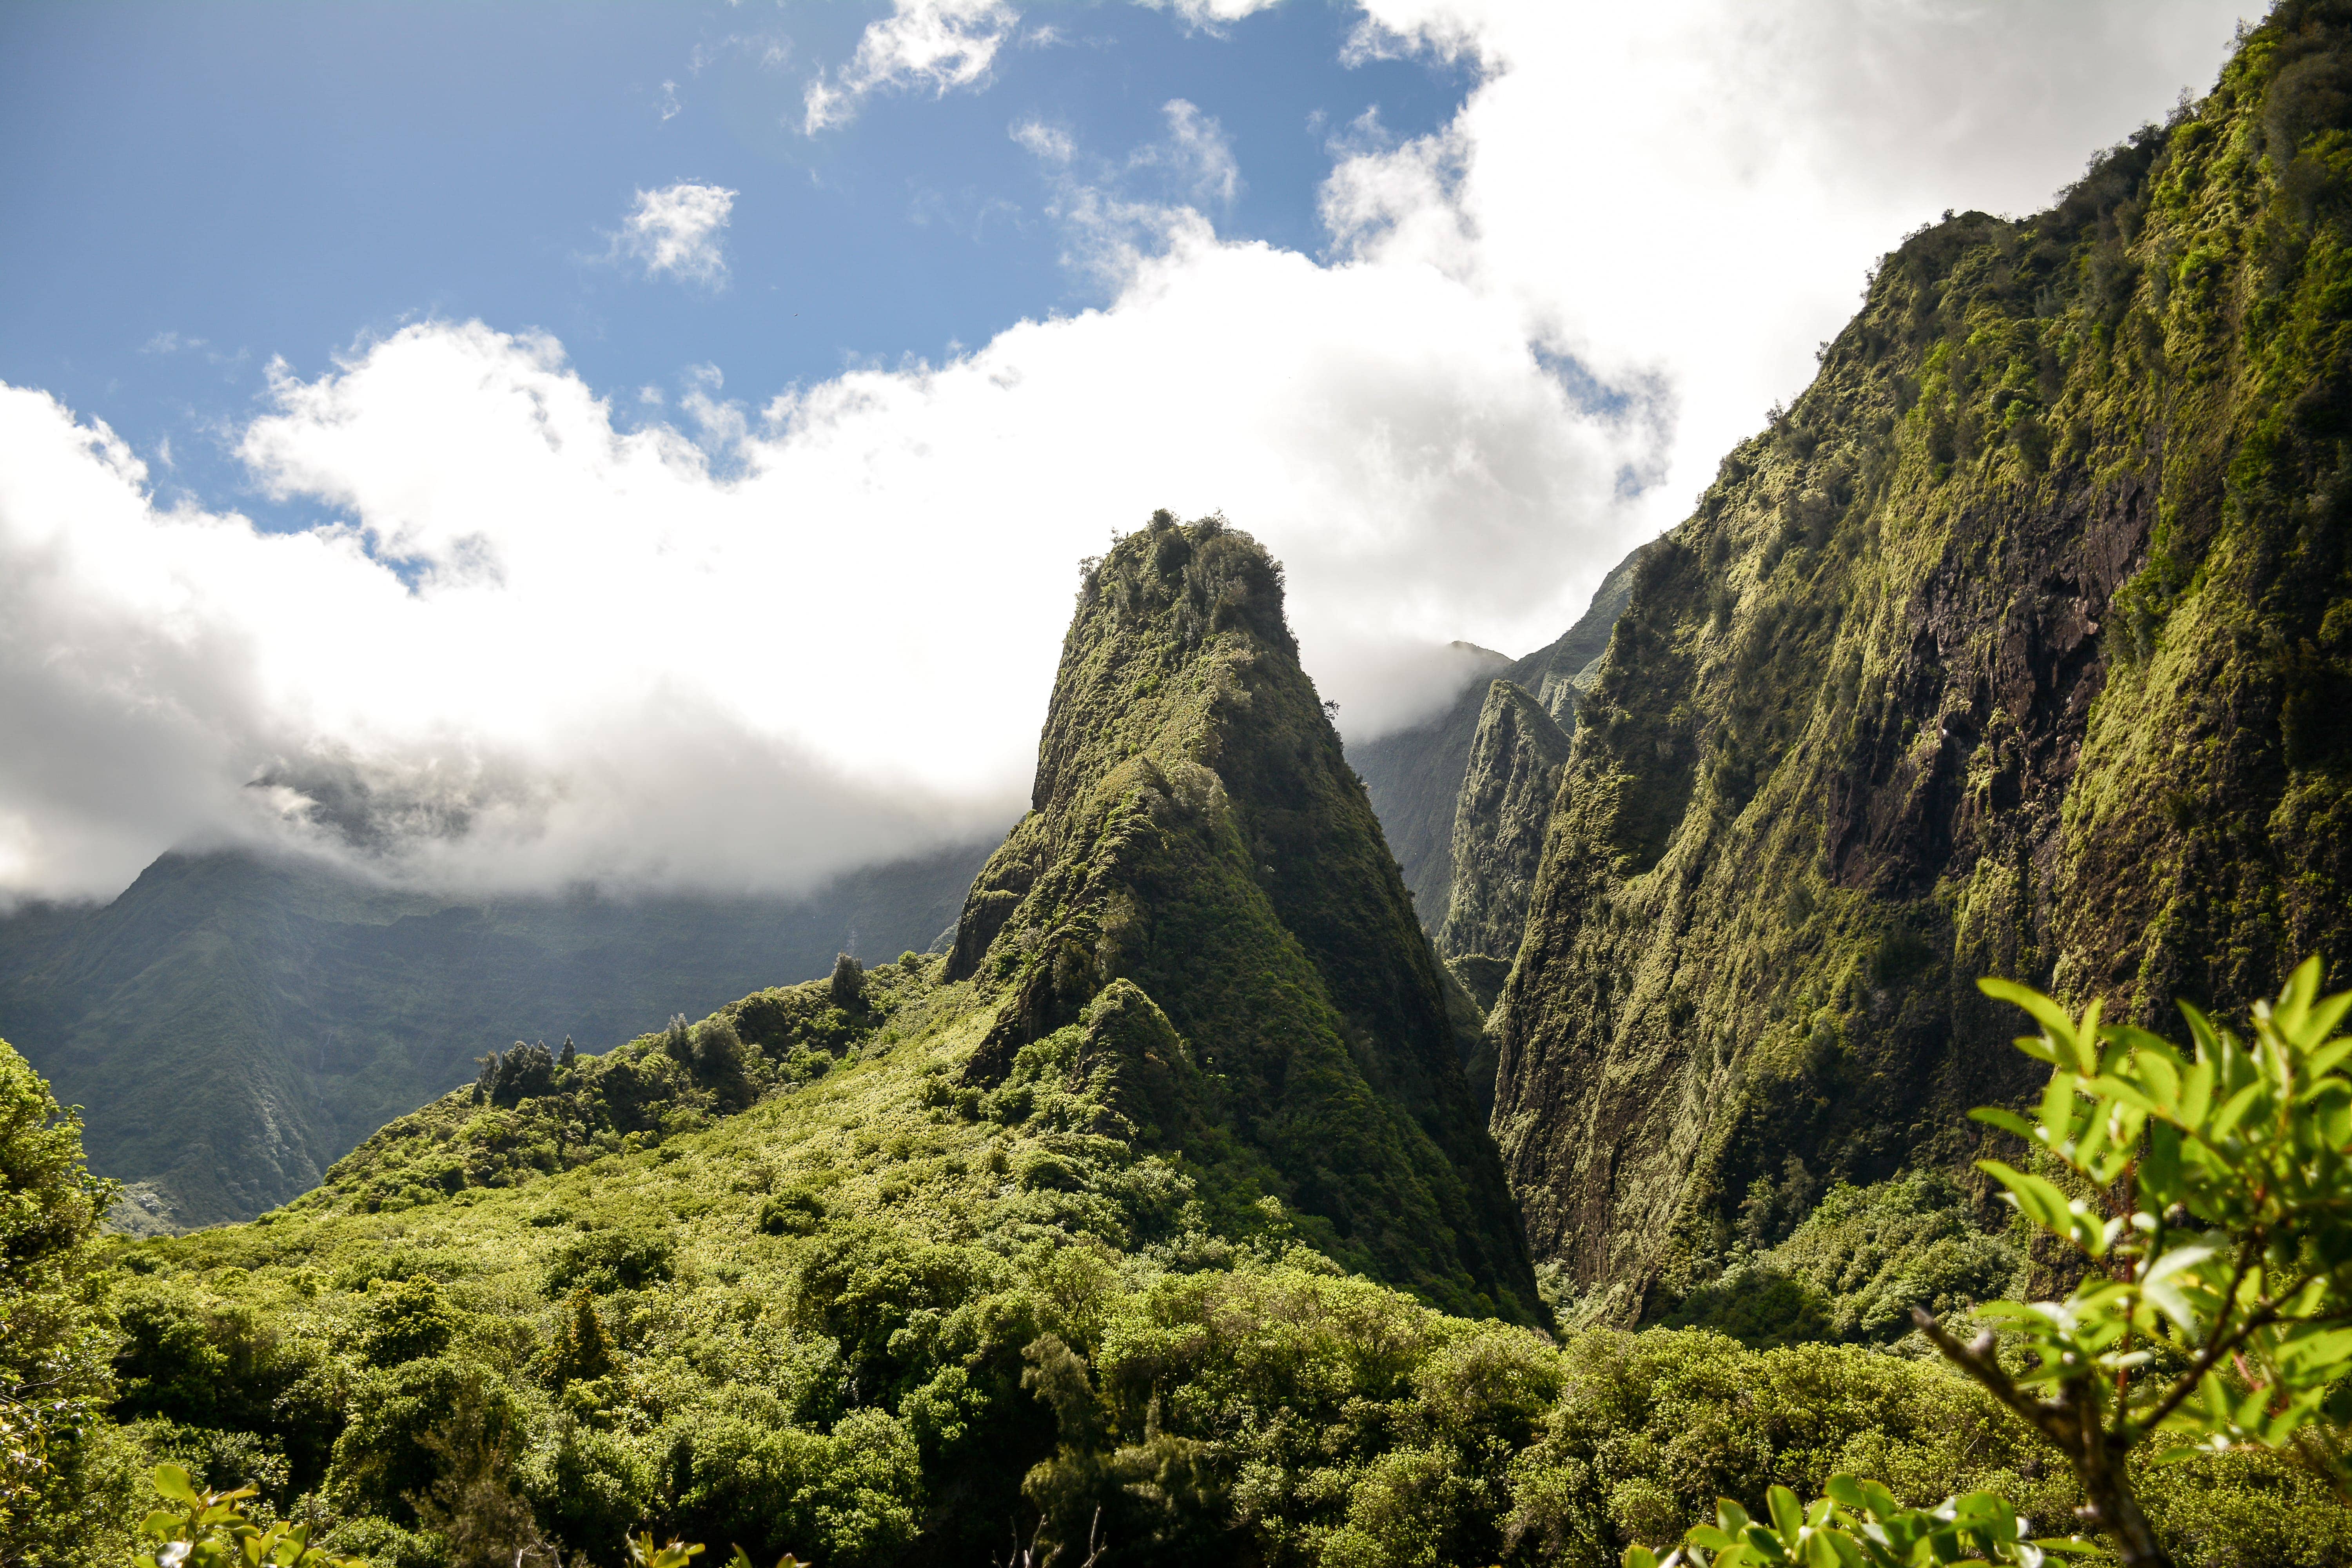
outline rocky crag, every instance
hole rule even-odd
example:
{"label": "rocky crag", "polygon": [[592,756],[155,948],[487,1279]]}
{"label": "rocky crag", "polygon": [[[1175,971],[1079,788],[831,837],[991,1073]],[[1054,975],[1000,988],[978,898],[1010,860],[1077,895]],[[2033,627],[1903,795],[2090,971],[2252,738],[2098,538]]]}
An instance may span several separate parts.
{"label": "rocky crag", "polygon": [[[1520,943],[1531,888],[1539,865],[1550,809],[1570,747],[1570,738],[1535,695],[1508,679],[1490,681],[1460,788],[1451,847],[1452,880],[1447,915],[1437,939],[1438,948],[1464,969],[1463,959],[1483,961],[1473,973],[1507,966]],[[1493,993],[1479,996],[1482,1005],[1492,1005]]]}
{"label": "rocky crag", "polygon": [[1163,513],[1087,570],[1041,742],[1032,810],[973,882],[946,973],[1003,994],[997,1020],[964,1071],[975,1086],[993,1086],[1025,1046],[1075,1022],[1115,982],[1125,981],[1200,1053],[1184,1114],[1215,1189],[1270,1194],[1304,1215],[1322,1247],[1340,1263],[1459,1310],[1528,1315],[1536,1299],[1514,1213],[1476,1098],[1465,1079],[1439,972],[1371,807],[1297,658],[1284,616],[1279,570],[1255,542],[1213,519],[1181,526]]}
{"label": "rocky crag", "polygon": [[2178,997],[2232,1007],[2267,991],[2303,953],[2347,958],[2352,617],[2344,534],[2352,479],[2352,32],[2341,5],[2288,4],[2246,37],[2210,98],[2102,157],[2052,210],[2018,222],[1963,214],[1912,237],[1877,268],[1861,314],[1824,349],[1818,380],[1771,427],[1731,454],[1695,513],[1644,560],[1576,731],[1517,964],[1499,1005],[1497,1131],[1538,1256],[1557,1260],[1589,1313],[1624,1321],[1660,1315],[1736,1254],[1784,1236],[1828,1180],[1874,1181],[1907,1165],[1966,1167],[1969,1107],[2027,1087],[2008,1020],[1972,990],[1979,974],[2010,974],[2154,1020]]}
{"label": "rocky crag", "polygon": [[1585,615],[1555,642],[1515,662],[1490,651],[1488,666],[1436,718],[1350,748],[1349,755],[1366,786],[1423,922],[1435,937],[1441,933],[1452,904],[1454,840],[1472,752],[1486,711],[1489,682],[1500,678],[1528,692],[1565,732],[1573,733],[1577,703],[1607,646],[1612,626],[1624,607],[1640,550],[1606,575]]}

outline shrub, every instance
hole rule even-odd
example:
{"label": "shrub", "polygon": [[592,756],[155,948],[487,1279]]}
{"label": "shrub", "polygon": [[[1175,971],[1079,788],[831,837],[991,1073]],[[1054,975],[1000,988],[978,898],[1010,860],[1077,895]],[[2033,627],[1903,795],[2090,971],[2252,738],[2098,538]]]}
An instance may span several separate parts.
{"label": "shrub", "polygon": [[639,1289],[672,1279],[676,1245],[668,1236],[641,1229],[616,1227],[586,1232],[558,1247],[548,1267],[545,1289],[551,1296],[583,1288],[596,1293]]}

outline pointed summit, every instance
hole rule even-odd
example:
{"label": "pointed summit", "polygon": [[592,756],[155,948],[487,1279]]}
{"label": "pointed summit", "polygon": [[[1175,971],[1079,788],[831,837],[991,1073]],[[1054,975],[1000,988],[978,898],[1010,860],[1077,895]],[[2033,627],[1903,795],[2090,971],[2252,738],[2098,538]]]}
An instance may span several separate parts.
{"label": "pointed summit", "polygon": [[1127,981],[1164,1013],[1199,1068],[1178,1083],[1192,1101],[1175,1142],[1202,1171],[1213,1207],[1250,1215],[1254,1199],[1277,1198],[1306,1237],[1335,1259],[1456,1310],[1532,1316],[1537,1297],[1497,1158],[1461,1070],[1433,958],[1372,811],[1306,673],[1284,618],[1280,568],[1256,542],[1214,517],[1181,525],[1164,510],[1087,570],[1042,739],[1032,808],[975,881],[961,915],[947,974],[1002,994],[995,1022],[965,1069],[980,1084],[1001,1079],[1024,1045],[1070,1026],[1116,981]]}

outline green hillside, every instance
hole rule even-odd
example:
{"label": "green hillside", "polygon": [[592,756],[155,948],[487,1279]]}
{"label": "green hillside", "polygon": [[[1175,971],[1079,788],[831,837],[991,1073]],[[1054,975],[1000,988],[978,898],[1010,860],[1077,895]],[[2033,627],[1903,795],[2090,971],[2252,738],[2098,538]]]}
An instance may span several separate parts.
{"label": "green hillside", "polygon": [[84,1106],[95,1168],[133,1186],[117,1217],[134,1229],[167,1229],[249,1217],[314,1186],[331,1164],[377,1127],[473,1075],[475,1058],[522,1037],[607,1044],[784,978],[824,973],[840,950],[883,956],[929,944],[951,921],[984,850],[971,847],[846,877],[804,899],[600,898],[588,891],[564,899],[477,902],[399,891],[327,867],[232,852],[164,856],[114,901],[100,909],[28,909],[0,921],[0,1034],[16,1041],[68,1102]]}
{"label": "green hillside", "polygon": [[[1620,1568],[1731,1500],[1796,1540],[1801,1521],[1767,1492],[1860,1473],[1919,1508],[1985,1487],[2053,1532],[2082,1516],[2073,1469],[1985,1384],[2055,1391],[2037,1410],[2134,1488],[2175,1568],[2352,1568],[2352,1510],[2318,1471],[2342,1468],[2347,1394],[2314,1372],[2296,1455],[2252,1365],[2337,1366],[2346,1257],[2342,1008],[2294,1002],[2300,1046],[2216,1044],[2196,1065],[2128,1036],[2031,1060],[1973,981],[2008,974],[2167,1030],[2176,997],[2235,1020],[2305,952],[2345,960],[2352,595],[2352,5],[2294,3],[2244,37],[2213,96],[2106,154],[2045,215],[1953,217],[1903,241],[1802,398],[1729,457],[1693,518],[1631,559],[1573,632],[1355,774],[1295,649],[1277,562],[1222,519],[1157,515],[1084,569],[1024,816],[958,895],[942,950],[819,970],[788,953],[696,1021],[632,1023],[635,987],[714,984],[774,930],[697,909],[422,909],[229,861],[172,860],[101,917],[35,910],[0,929],[43,985],[111,1020],[50,1036],[58,1075],[148,1068],[92,1147],[169,1173],[190,1149],[259,1193],[346,1141],[316,1185],[252,1220],[178,1236],[92,1238],[108,1192],[77,1169],[72,1126],[11,1047],[0,1066],[0,1563],[121,1564],[161,1459],[383,1568],[625,1563],[634,1529],[771,1563],[1287,1568]],[[2104,1279],[2116,1337],[2035,1368],[1974,1309],[1997,1296],[2059,1294],[2120,1235],[2163,1235],[2184,1272]],[[534,1038],[460,1076],[440,983],[553,1013],[586,1005],[548,954],[608,975],[612,1028],[485,1025]],[[442,1074],[383,1126],[313,1117],[311,1049],[325,1007],[375,1032],[351,1104]],[[2038,1224],[1991,1201],[1966,1111],[2049,1079],[2048,1155],[2011,1141]],[[2133,1398],[2137,1366],[2252,1443],[2164,1454],[2160,1420],[2111,1444],[2098,1402]],[[932,920],[947,860],[840,891],[861,933]],[[1501,995],[1484,1031],[1424,930],[1439,887]],[[2235,1211],[2165,1185],[2228,1164]],[[2286,1192],[2309,1226],[2259,1234],[2248,1215]],[[627,1042],[597,1055],[537,1044],[559,1032]],[[2100,1228],[2110,1172],[2141,1206]],[[1491,1121],[1464,1058],[1493,1066]]]}
{"label": "green hillside", "polygon": [[2348,957],[2352,657],[2344,445],[2352,425],[2352,37],[2336,7],[2290,5],[2247,39],[2210,99],[2104,155],[2053,210],[2015,222],[1966,213],[1912,236],[1878,268],[1861,314],[1823,350],[1819,378],[1768,430],[1731,453],[1695,513],[1644,560],[1580,718],[1517,964],[1501,1003],[1496,1127],[1538,1258],[1559,1261],[1591,1314],[1625,1321],[1658,1316],[1750,1249],[1777,1243],[1826,1186],[1965,1160],[1961,1110],[2027,1088],[2008,1022],[1970,984],[1999,973],[2160,1024],[2177,997],[2226,1007],[2273,988],[2301,954]]}
{"label": "green hillside", "polygon": [[[329,1542],[383,1568],[436,1568],[552,1542],[609,1565],[629,1528],[838,1565],[991,1562],[1013,1542],[1137,1564],[1613,1564],[1625,1540],[1671,1535],[1722,1494],[1749,1497],[1860,1467],[1923,1503],[1981,1484],[2054,1519],[2076,1502],[2062,1470],[1974,1385],[1916,1356],[1821,1342],[1751,1350],[1720,1332],[1592,1330],[1568,1336],[1444,1314],[1334,1264],[1321,1226],[1271,1195],[1240,1208],[1220,1200],[1220,1169],[1167,1137],[1198,1043],[1176,1037],[1129,982],[1113,981],[1073,1023],[1023,1048],[992,1090],[963,1080],[994,1019],[971,982],[941,984],[938,959],[751,995],[688,1030],[444,1100],[371,1138],[316,1193],[257,1223],[125,1246],[116,1256],[118,1466],[175,1456],[219,1485],[256,1479],[277,1507],[329,1522]],[[2352,1563],[2352,1516],[2313,1478],[2267,1455],[2180,1464],[2149,1495],[2183,1563]],[[1829,1298],[1828,1323],[1867,1317],[1885,1291]]]}

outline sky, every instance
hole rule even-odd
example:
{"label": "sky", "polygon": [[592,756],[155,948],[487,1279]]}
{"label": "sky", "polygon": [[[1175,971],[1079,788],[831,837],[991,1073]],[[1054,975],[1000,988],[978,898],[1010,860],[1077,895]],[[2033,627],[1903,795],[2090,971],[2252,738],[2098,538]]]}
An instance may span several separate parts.
{"label": "sky", "polygon": [[2099,150],[2209,86],[2249,5],[2212,0],[1664,0],[1640,6],[1489,0],[903,0],[877,4],[146,5],[0,7],[0,900],[109,898],[167,848],[276,844],[418,883],[510,892],[572,885],[792,891],[853,866],[1001,831],[1022,810],[1078,562],[1160,508],[1223,514],[1284,560],[1304,662],[1356,742],[1425,716],[1469,676],[1455,638],[1519,655],[1557,637],[1626,552],[1683,517],[1725,451],[1802,388],[1883,253],[1946,210],[2035,211]]}

